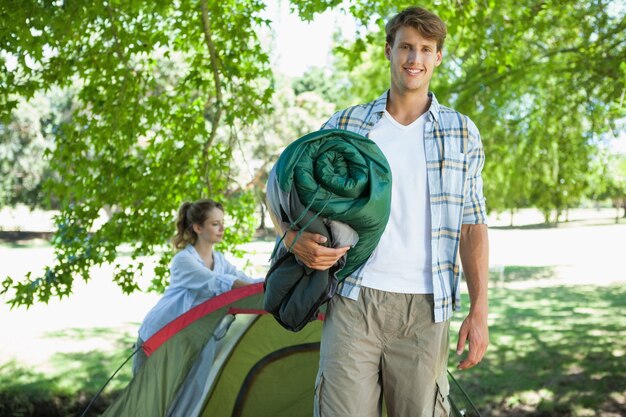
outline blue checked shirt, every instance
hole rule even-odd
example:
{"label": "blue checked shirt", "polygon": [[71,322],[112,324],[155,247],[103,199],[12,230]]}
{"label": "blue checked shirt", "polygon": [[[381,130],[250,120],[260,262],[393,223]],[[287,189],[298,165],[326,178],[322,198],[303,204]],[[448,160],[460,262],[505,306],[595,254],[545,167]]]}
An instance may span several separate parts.
{"label": "blue checked shirt", "polygon": [[[486,211],[482,188],[481,172],[484,165],[484,152],[478,129],[468,117],[439,104],[434,95],[430,92],[431,101],[424,133],[427,173],[430,195],[430,204],[432,231],[431,243],[432,253],[432,269],[434,296],[434,314],[435,322],[450,320],[453,310],[458,310],[460,306],[459,275],[459,262],[458,258],[461,224],[486,224]],[[359,105],[337,112],[323,125],[321,129],[345,129],[367,137],[370,131],[382,117],[386,106],[388,93],[386,91],[381,97],[367,104]],[[363,276],[363,266],[343,281],[339,290],[340,295],[356,300],[358,299]]]}

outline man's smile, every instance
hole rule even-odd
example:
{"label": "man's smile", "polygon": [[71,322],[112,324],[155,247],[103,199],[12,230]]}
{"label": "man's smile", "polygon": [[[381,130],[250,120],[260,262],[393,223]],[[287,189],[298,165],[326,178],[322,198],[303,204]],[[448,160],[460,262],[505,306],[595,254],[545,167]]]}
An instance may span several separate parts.
{"label": "man's smile", "polygon": [[406,68],[405,66],[405,69],[409,74],[414,75],[418,75],[424,72],[424,70],[423,69],[413,68]]}

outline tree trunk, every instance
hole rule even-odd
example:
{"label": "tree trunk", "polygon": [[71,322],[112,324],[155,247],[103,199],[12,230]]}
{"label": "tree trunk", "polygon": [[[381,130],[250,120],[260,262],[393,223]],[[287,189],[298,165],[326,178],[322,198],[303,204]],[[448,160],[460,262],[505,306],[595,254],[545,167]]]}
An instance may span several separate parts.
{"label": "tree trunk", "polygon": [[260,204],[261,212],[261,220],[258,230],[263,230],[264,232],[266,228],[265,221],[265,207],[263,203]]}

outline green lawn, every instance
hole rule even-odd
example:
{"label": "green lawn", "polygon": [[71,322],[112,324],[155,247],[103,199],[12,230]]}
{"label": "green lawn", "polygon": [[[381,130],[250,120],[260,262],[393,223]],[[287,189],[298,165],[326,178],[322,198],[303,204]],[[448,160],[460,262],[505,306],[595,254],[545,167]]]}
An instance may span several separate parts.
{"label": "green lawn", "polygon": [[[28,369],[14,361],[0,365],[0,416],[23,417],[53,417],[80,416],[96,392],[102,387],[109,377],[125,360],[132,351],[132,346],[136,339],[134,334],[120,334],[106,328],[74,329],[47,335],[51,338],[64,339],[76,339],[110,337],[115,338],[115,349],[111,351],[104,349],[73,353],[56,353],[51,357],[52,371],[43,372],[33,369]],[[120,371],[107,387],[102,396],[94,404],[88,416],[94,416],[105,410],[116,393],[127,385],[131,378],[131,367],[128,362]]]}
{"label": "green lawn", "polygon": [[[491,344],[485,359],[477,368],[462,372],[453,370],[453,374],[470,396],[484,416],[626,416],[626,292],[626,285],[614,286],[580,286],[537,288],[513,290],[498,285],[491,290]],[[0,364],[0,416],[56,416],[79,415],[94,394],[128,355],[135,338],[132,333],[120,334],[119,329],[96,328],[87,330],[71,329],[48,336],[52,338],[67,340],[108,337],[115,340],[114,351],[97,350],[75,353],[56,353],[52,360],[52,371],[42,372],[35,369],[27,369],[15,362]],[[130,365],[126,365],[95,406],[93,416],[104,409],[116,391],[126,385],[130,378]],[[531,283],[534,275],[545,276],[544,268],[511,267],[505,270],[504,283],[520,279]],[[455,333],[463,314],[457,314],[453,323]],[[450,369],[454,368],[458,359],[451,353]],[[450,342],[455,345],[457,336],[454,332]]]}
{"label": "green lawn", "polygon": [[[518,290],[496,288],[491,290],[490,327],[491,344],[485,358],[476,369],[452,372],[485,416],[621,416],[626,414],[626,285],[615,286],[564,286]],[[457,331],[460,325],[461,315],[457,315],[452,327]],[[455,367],[457,358],[451,353],[450,367]],[[451,339],[456,344],[456,334]]]}

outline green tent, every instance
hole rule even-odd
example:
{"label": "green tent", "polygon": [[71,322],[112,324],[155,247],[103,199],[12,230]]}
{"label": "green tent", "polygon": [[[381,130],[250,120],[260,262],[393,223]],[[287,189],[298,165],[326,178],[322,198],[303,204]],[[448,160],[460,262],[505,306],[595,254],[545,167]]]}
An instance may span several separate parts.
{"label": "green tent", "polygon": [[[312,416],[314,384],[318,366],[322,321],[317,319],[297,333],[286,330],[261,309],[263,304],[263,284],[259,283],[233,290],[200,304],[171,322],[144,343],[142,347],[148,358],[142,368],[102,416],[113,417],[153,417],[158,416],[199,417],[299,417]],[[473,415],[453,407],[453,416]]]}

